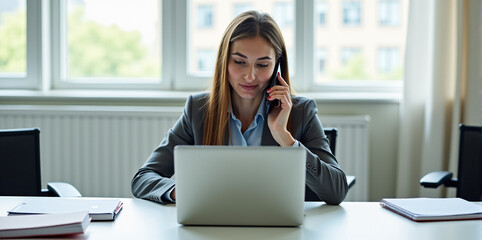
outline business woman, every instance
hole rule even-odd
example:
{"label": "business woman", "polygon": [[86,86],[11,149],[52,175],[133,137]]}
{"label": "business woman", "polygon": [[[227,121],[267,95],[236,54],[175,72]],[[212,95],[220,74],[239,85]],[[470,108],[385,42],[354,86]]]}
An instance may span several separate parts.
{"label": "business woman", "polygon": [[[196,94],[188,98],[182,116],[168,132],[161,143],[135,175],[131,182],[132,193],[137,197],[163,203],[175,202],[175,180],[170,178],[174,173],[173,150],[176,145],[227,145],[299,147],[306,149],[306,186],[322,200],[329,204],[340,204],[345,197],[348,189],[345,175],[329,148],[329,144],[317,115],[317,107],[313,100],[292,95],[289,78],[287,52],[281,32],[274,20],[268,14],[255,11],[248,11],[237,16],[229,25],[225,31],[218,51],[214,75],[209,93]],[[270,80],[278,63],[283,74],[276,74],[280,85],[269,86]],[[278,99],[279,105],[268,113],[267,103]]]}

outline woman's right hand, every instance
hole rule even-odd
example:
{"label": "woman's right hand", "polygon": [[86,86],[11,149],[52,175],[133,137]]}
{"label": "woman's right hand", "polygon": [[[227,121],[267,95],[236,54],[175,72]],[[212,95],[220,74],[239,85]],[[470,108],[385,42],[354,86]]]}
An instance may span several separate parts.
{"label": "woman's right hand", "polygon": [[176,194],[175,193],[176,189],[174,188],[172,192],[171,191],[170,196],[172,200],[176,200]]}

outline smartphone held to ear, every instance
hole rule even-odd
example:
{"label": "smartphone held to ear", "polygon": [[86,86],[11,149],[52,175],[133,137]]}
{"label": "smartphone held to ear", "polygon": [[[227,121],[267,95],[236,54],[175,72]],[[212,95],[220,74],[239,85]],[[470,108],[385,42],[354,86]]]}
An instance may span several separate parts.
{"label": "smartphone held to ear", "polygon": [[[273,74],[271,78],[270,83],[267,88],[268,89],[269,89],[276,85],[280,85],[278,79],[278,73],[282,74],[281,73],[281,71],[280,64],[278,63],[275,68]],[[278,99],[274,99],[276,100],[266,100],[268,111],[269,114],[275,106],[280,106],[280,103]],[[267,98],[269,95],[266,91],[265,94]]]}

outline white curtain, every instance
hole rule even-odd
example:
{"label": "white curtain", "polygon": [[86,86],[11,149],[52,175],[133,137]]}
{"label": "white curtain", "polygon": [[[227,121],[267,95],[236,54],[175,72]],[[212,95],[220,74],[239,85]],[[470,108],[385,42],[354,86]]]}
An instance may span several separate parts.
{"label": "white curtain", "polygon": [[[481,102],[480,44],[480,0],[413,0],[410,1],[405,62],[404,98],[401,107],[401,114],[396,193],[396,197],[439,197],[447,195],[442,187],[437,190],[429,189],[424,189],[419,185],[419,181],[422,176],[431,171],[446,170],[452,171],[456,176],[458,147],[458,127],[459,123],[482,125]],[[455,195],[452,189],[448,196]],[[475,25],[475,32],[470,24]]]}

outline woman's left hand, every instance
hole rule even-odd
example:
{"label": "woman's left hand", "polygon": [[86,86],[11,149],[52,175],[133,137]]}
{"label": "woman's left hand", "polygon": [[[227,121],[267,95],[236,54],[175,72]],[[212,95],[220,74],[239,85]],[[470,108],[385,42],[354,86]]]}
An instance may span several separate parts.
{"label": "woman's left hand", "polygon": [[268,118],[268,126],[271,132],[274,139],[282,146],[292,146],[295,141],[291,134],[287,129],[288,120],[289,118],[292,106],[291,96],[288,85],[281,76],[279,72],[277,76],[279,82],[282,85],[276,85],[266,91],[269,95],[266,101],[271,101],[277,99],[280,101],[280,105],[273,108],[273,110],[269,113]]}

